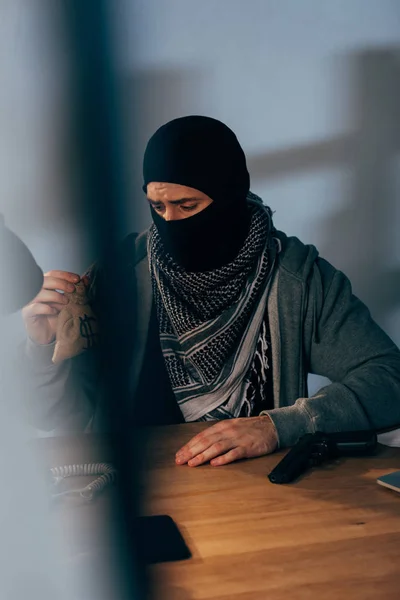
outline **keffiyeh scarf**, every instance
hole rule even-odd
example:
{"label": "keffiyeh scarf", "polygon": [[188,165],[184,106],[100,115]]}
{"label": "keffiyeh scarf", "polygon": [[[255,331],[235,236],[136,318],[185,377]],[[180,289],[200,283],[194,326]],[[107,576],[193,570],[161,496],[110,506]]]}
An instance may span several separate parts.
{"label": "keffiyeh scarf", "polygon": [[[185,421],[207,420],[211,418],[228,418],[243,414],[244,403],[249,402],[249,374],[257,350],[266,344],[263,325],[272,264],[273,248],[271,211],[258,197],[250,192],[248,198],[251,220],[249,233],[236,259],[229,264],[209,272],[188,272],[178,265],[165,251],[155,225],[150,228],[148,239],[148,251],[154,296],[158,318],[161,347],[171,385]],[[261,368],[267,370],[265,361]]]}

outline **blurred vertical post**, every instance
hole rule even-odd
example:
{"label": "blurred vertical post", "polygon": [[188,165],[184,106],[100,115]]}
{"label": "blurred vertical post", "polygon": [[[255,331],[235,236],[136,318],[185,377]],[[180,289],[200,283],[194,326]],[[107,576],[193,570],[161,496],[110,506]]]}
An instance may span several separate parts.
{"label": "blurred vertical post", "polygon": [[[118,256],[118,249],[126,223],[126,200],[124,192],[123,159],[123,124],[119,106],[117,71],[115,61],[110,10],[113,2],[105,0],[69,0],[65,4],[65,23],[72,59],[73,113],[76,130],[76,148],[80,163],[79,186],[82,193],[83,211],[93,252],[99,258],[107,284],[102,291],[102,307],[107,318],[102,324],[101,364],[104,380],[106,427],[111,432],[115,464],[119,472],[119,491],[116,509],[119,513],[113,521],[118,524],[118,530],[112,533],[115,554],[116,576],[119,580],[115,598],[147,598],[145,571],[139,564],[135,539],[135,521],[138,505],[136,458],[132,442],[124,432],[124,426],[128,421],[129,407],[132,402],[129,392],[129,378],[126,360],[126,341],[124,317],[127,311],[126,300],[129,285]],[[134,314],[134,305],[127,308]]]}

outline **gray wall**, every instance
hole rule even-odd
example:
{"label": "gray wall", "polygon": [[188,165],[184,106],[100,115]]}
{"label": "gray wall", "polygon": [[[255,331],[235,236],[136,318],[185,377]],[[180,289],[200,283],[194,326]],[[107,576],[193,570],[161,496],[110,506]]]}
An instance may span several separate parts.
{"label": "gray wall", "polygon": [[[350,275],[356,293],[368,304],[379,323],[400,343],[400,244],[396,235],[399,224],[399,128],[394,106],[399,105],[400,4],[395,0],[278,0],[205,0],[198,2],[183,0],[120,0],[112,6],[118,49],[122,101],[126,117],[127,162],[130,172],[129,197],[143,207],[139,224],[126,223],[126,230],[142,228],[150,222],[140,183],[140,161],[133,145],[142,152],[148,136],[164,121],[183,114],[202,113],[222,119],[236,131],[248,157],[253,187],[275,211],[276,226],[317,246],[323,256]],[[0,206],[9,224],[26,239],[44,269],[59,268],[80,271],[94,259],[86,248],[74,184],[74,158],[69,145],[69,83],[68,54],[59,21],[61,2],[5,0],[0,5],[0,67],[4,77],[0,93]]]}

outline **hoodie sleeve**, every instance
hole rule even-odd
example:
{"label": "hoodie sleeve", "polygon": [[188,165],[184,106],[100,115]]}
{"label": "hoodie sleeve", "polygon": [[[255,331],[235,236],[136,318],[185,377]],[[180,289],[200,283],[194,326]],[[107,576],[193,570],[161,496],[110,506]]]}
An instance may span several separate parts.
{"label": "hoodie sleeve", "polygon": [[322,388],[312,397],[299,399],[291,406],[268,411],[278,432],[280,447],[294,445],[301,434],[319,431],[329,432],[368,429],[382,430],[400,425],[400,352],[394,343],[373,320],[367,307],[352,294],[351,284],[346,276],[322,259],[317,259],[309,290],[309,304],[304,325],[303,338],[304,351],[308,364],[308,372],[327,377],[332,383]]}
{"label": "hoodie sleeve", "polygon": [[30,387],[24,395],[30,402],[25,404],[25,410],[32,425],[39,430],[50,431],[57,433],[69,433],[85,431],[94,415],[97,393],[96,360],[91,350],[73,358],[64,361],[56,365],[52,363],[52,357],[54,350],[54,344],[44,345],[38,345],[28,339],[20,349],[19,364],[23,371],[24,381]]}

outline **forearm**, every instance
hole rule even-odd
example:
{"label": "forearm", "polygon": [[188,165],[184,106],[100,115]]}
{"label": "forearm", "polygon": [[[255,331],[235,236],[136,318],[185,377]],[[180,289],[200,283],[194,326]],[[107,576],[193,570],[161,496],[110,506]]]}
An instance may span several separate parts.
{"label": "forearm", "polygon": [[313,396],[309,398],[299,398],[294,405],[271,410],[267,412],[273,421],[277,431],[280,447],[292,446],[301,435],[318,431],[328,432],[357,430],[366,429],[383,430],[400,424],[400,355],[395,348],[390,357],[386,356],[381,359],[375,359],[351,372],[342,382],[336,382],[322,388]]}
{"label": "forearm", "polygon": [[54,366],[51,360],[54,349],[54,344],[39,346],[28,340],[21,349],[21,376],[23,380],[23,385],[26,390],[25,409],[33,425],[39,429],[48,431],[55,430],[59,432],[84,431],[94,413],[95,382],[94,367],[92,357],[79,356]]}
{"label": "forearm", "polygon": [[317,394],[308,398],[299,398],[294,405],[274,409],[267,411],[273,422],[277,431],[279,447],[283,448],[293,446],[302,435],[319,431],[328,432],[369,429],[371,425],[353,392],[343,384],[335,383],[322,388]]}

